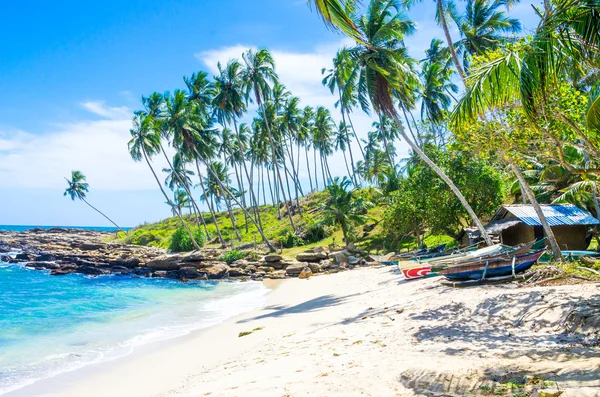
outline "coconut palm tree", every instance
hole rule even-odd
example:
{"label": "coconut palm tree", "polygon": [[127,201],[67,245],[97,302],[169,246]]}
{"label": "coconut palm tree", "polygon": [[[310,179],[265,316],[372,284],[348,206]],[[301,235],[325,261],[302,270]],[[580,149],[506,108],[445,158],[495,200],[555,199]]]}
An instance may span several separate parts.
{"label": "coconut palm tree", "polygon": [[79,171],[74,170],[71,175],[71,179],[64,178],[68,182],[68,186],[64,193],[64,196],[70,196],[73,201],[76,199],[82,200],[86,204],[100,214],[115,226],[119,231],[124,232],[118,225],[107,216],[91,204],[85,199],[87,194],[89,190],[89,185],[86,181],[85,175]]}
{"label": "coconut palm tree", "polygon": [[350,145],[347,129],[348,129],[347,125],[342,121],[339,125],[334,137],[334,145],[335,149],[341,151],[343,155],[346,169],[350,177],[353,182],[354,186],[358,186],[355,181],[354,169],[354,165],[352,165],[352,170],[349,168],[348,163],[346,156],[346,150]]}
{"label": "coconut palm tree", "polygon": [[303,146],[305,150],[305,156],[307,171],[309,179],[310,186],[310,190],[314,191],[311,173],[309,157],[309,150],[311,147],[311,138],[313,135],[312,131],[314,127],[314,108],[308,106],[303,109],[302,114],[300,118],[300,125],[298,130],[297,137],[298,144]]}
{"label": "coconut palm tree", "polygon": [[[128,145],[130,155],[134,161],[138,162],[144,159],[151,171],[167,203],[172,209],[176,208],[174,204],[165,191],[151,163],[151,156],[158,154],[161,150],[160,142],[161,136],[154,127],[155,119],[147,113],[143,111],[135,114],[133,121],[133,128],[130,130],[131,138]],[[180,211],[175,212],[191,240],[195,249],[200,249]],[[154,94],[148,98],[151,102],[159,98]]]}
{"label": "coconut palm tree", "polygon": [[273,132],[269,123],[268,114],[266,107],[266,100],[271,92],[270,84],[276,82],[278,77],[275,71],[275,63],[270,53],[265,48],[257,51],[249,50],[243,54],[243,59],[245,63],[245,67],[241,74],[247,97],[255,101],[256,105],[262,109],[264,124],[270,146],[272,164],[275,169],[277,177],[292,229],[295,230],[295,227],[288,201],[286,197],[276,152],[276,142],[273,136]]}
{"label": "coconut palm tree", "polygon": [[504,12],[498,9],[506,7],[506,0],[467,0],[464,13],[455,20],[460,32],[462,39],[455,45],[463,49],[463,66],[465,71],[468,72],[470,62],[469,61],[470,56],[475,55],[482,55],[489,51],[497,48],[507,40],[504,34],[515,34],[520,32],[521,26],[519,20],[506,16]]}
{"label": "coconut palm tree", "polygon": [[333,146],[332,137],[335,126],[329,110],[324,107],[319,106],[316,111],[313,132],[313,144],[316,149],[318,149],[320,156],[321,169],[325,187],[331,182],[331,175],[328,164],[327,159],[333,152]]}
{"label": "coconut palm tree", "polygon": [[352,57],[355,61],[360,74],[359,86],[364,87],[364,97],[368,99],[374,111],[378,114],[390,117],[395,122],[402,137],[419,156],[427,164],[443,179],[457,197],[477,226],[488,245],[493,244],[483,225],[467,201],[458,188],[446,174],[407,136],[394,104],[394,95],[401,93],[409,93],[413,86],[412,82],[416,77],[411,67],[405,63],[407,57],[405,48],[402,44],[405,33],[409,33],[414,29],[414,25],[403,13],[398,4],[383,0],[373,0],[370,4],[366,15],[360,19],[359,26],[366,39],[366,44],[357,43],[350,51]]}
{"label": "coconut palm tree", "polygon": [[369,218],[365,215],[366,209],[372,206],[371,203],[356,197],[354,191],[348,189],[352,182],[346,176],[341,180],[338,176],[331,181],[330,185],[326,187],[327,199],[320,209],[323,216],[323,222],[327,224],[339,225],[342,230],[345,245],[349,245],[352,232],[352,226],[360,224],[364,224]]}
{"label": "coconut palm tree", "polygon": [[[501,53],[471,71],[469,88],[454,110],[451,119],[455,129],[470,123],[488,110],[500,107],[507,103],[519,101],[532,126],[537,128],[536,117],[539,107],[543,107],[547,100],[547,95],[554,83],[570,73],[574,64],[581,68],[593,68],[597,61],[598,49],[600,45],[600,7],[596,2],[584,0],[559,0],[551,4],[547,2],[539,24],[534,35],[526,45],[506,47]],[[518,179],[526,197],[531,203],[543,227],[555,257],[560,260],[562,256],[553,232],[545,217],[541,208],[517,163],[511,158],[506,158],[507,162]],[[567,116],[561,113],[552,115],[572,127],[572,132],[583,142],[585,150],[596,156],[600,154],[595,146],[575,123],[571,123]],[[588,129],[600,134],[600,123],[595,124],[594,120],[600,120],[600,101],[596,100],[590,106],[587,117]]]}
{"label": "coconut palm tree", "polygon": [[209,173],[207,178],[204,180],[206,196],[202,196],[203,200],[207,201],[210,199],[213,207],[220,209],[221,202],[225,201],[226,206],[232,226],[238,240],[242,240],[239,233],[233,213],[230,198],[227,192],[221,186],[225,186],[229,192],[232,192],[231,181],[227,167],[224,163],[213,161],[211,163],[211,167],[214,171],[214,173]]}

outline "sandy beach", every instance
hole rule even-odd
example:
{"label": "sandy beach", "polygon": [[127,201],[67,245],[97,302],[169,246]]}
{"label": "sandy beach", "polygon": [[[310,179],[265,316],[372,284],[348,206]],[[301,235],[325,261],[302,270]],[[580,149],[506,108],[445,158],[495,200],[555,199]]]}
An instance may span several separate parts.
{"label": "sandy beach", "polygon": [[[577,316],[600,306],[600,288],[593,284],[551,287],[517,288],[513,285],[491,286],[457,289],[441,286],[436,278],[406,282],[391,267],[378,267],[314,277],[307,280],[291,279],[280,282],[268,296],[264,307],[228,320],[220,325],[179,338],[142,347],[126,358],[95,365],[34,384],[7,396],[81,397],[120,396],[127,397],[214,396],[432,396],[511,395],[510,384],[528,384],[525,389],[532,393],[542,388],[547,392],[565,391],[563,396],[600,396],[600,349],[597,344],[599,319]],[[251,331],[249,335],[240,337],[239,333]]]}

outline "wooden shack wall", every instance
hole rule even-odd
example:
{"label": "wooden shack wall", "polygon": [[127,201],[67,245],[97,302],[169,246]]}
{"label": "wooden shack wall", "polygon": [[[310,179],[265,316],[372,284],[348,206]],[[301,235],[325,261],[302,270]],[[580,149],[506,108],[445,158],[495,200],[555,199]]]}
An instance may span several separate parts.
{"label": "wooden shack wall", "polygon": [[587,227],[584,225],[562,225],[564,226],[559,226],[551,227],[554,233],[558,243],[561,250],[586,250],[586,243]]}
{"label": "wooden shack wall", "polygon": [[534,229],[532,226],[528,226],[523,223],[520,223],[503,231],[501,237],[501,241],[503,244],[513,246],[533,241],[535,239],[534,234]]}

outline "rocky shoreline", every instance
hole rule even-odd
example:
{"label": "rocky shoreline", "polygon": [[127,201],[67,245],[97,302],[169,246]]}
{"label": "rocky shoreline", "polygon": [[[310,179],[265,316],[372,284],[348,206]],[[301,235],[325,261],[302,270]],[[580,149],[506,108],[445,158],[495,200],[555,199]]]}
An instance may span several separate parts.
{"label": "rocky shoreline", "polygon": [[[104,241],[110,233],[72,229],[54,228],[52,229],[33,229],[21,232],[0,232],[0,259],[5,262],[22,264],[33,269],[50,271],[50,275],[57,276],[75,273],[97,276],[113,274],[126,276],[170,278],[184,281],[198,279],[205,280],[238,279],[246,280],[279,279],[291,277],[308,278],[314,274],[325,273],[334,273],[360,266],[370,266],[378,263],[366,253],[355,249],[330,251],[321,246],[297,255],[295,260],[288,260],[277,254],[254,255],[258,260],[241,259],[229,264],[220,259],[225,250],[209,249],[179,254],[170,254],[159,248],[124,244]],[[17,251],[16,255],[10,257],[7,253]]]}

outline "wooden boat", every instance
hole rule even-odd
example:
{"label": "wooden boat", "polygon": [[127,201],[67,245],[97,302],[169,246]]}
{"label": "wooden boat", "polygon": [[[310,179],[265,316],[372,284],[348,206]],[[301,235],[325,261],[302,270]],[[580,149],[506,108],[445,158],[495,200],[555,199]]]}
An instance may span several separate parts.
{"label": "wooden boat", "polygon": [[[576,261],[585,256],[598,258],[600,256],[600,252],[594,251],[588,251],[566,250],[561,250],[562,255],[564,260],[569,261]],[[540,258],[540,262],[545,263],[549,262],[553,255],[550,253],[546,253]]]}
{"label": "wooden boat", "polygon": [[514,275],[525,271],[532,267],[544,253],[544,249],[524,255],[515,256],[511,259],[504,258],[500,259],[489,259],[481,262],[452,267],[438,271],[440,274],[451,280],[475,280],[484,279],[487,277],[498,277]]}
{"label": "wooden boat", "polygon": [[514,248],[500,244],[473,251],[457,257],[449,258],[443,258],[439,260],[422,263],[416,262],[398,262],[398,267],[406,279],[422,278],[423,277],[437,275],[439,271],[456,266],[480,263],[484,259],[506,259],[525,254],[531,249],[533,242],[520,247]]}

